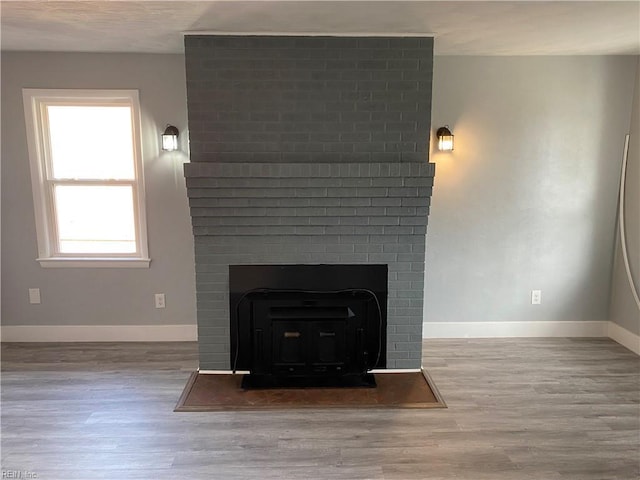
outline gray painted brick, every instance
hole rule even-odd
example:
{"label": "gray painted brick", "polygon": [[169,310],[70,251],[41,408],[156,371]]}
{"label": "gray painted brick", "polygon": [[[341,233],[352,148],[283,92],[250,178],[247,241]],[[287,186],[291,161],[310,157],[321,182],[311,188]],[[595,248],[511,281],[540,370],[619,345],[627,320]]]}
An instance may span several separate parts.
{"label": "gray painted brick", "polygon": [[405,177],[403,180],[405,186],[427,186],[425,187],[433,186],[433,177],[429,177],[423,176],[425,177]]}
{"label": "gray painted brick", "polygon": [[225,353],[229,353],[229,347],[228,343],[226,344],[213,343],[213,342],[208,341],[206,342],[201,342],[199,346],[199,351],[200,349],[201,354],[208,354]]}
{"label": "gray painted brick", "polygon": [[361,226],[370,224],[369,223],[369,218],[367,217],[351,216],[353,217],[340,217],[338,222],[342,225],[353,225],[351,226],[359,225]]}
{"label": "gray painted brick", "polygon": [[[409,111],[424,112],[425,123],[429,118],[432,66],[432,45],[408,49],[404,47],[416,42],[415,38],[394,39],[393,46],[376,46],[379,39],[358,39],[355,45],[339,47],[328,43],[322,38],[280,37],[276,40],[288,46],[276,49],[270,46],[275,37],[252,37],[250,50],[226,46],[230,41],[243,41],[247,39],[220,36],[207,39],[206,47],[199,43],[200,37],[190,36],[185,39],[185,58],[192,162],[222,161],[247,161],[246,157],[239,157],[234,152],[251,150],[253,160],[269,161],[257,151],[268,138],[257,136],[268,129],[284,133],[303,133],[309,136],[335,125],[336,119],[330,113],[372,113],[371,117],[353,117],[359,120],[347,120],[336,130],[340,132],[354,132],[354,122],[371,122],[370,133],[381,127],[373,123],[400,121],[399,117],[373,115]],[[282,153],[296,150],[286,145],[289,141],[286,136],[279,142]],[[295,161],[312,162],[310,155],[300,155]],[[418,123],[405,126],[416,133]],[[387,132],[399,126],[384,126]],[[202,127],[196,122],[206,122],[207,128]],[[237,141],[237,149],[228,145]],[[217,143],[211,139],[225,139]],[[260,75],[250,74],[260,70]],[[266,150],[274,148],[264,145]]]}
{"label": "gray painted brick", "polygon": [[[389,189],[378,187],[373,187],[369,188],[363,187],[365,188],[358,188],[354,195],[360,197],[386,197]],[[344,192],[347,193],[349,192]]]}
{"label": "gray painted brick", "polygon": [[382,216],[386,215],[386,209],[383,207],[358,207],[356,210],[356,214],[363,217]]}
{"label": "gray painted brick", "polygon": [[400,217],[400,225],[426,225],[427,223],[427,217],[425,216],[417,216],[413,217],[407,216],[404,216]]}
{"label": "gray painted brick", "polygon": [[422,331],[422,324],[418,325],[418,324],[414,325],[398,325],[394,326],[396,333],[407,333],[412,334],[421,335]]}
{"label": "gray painted brick", "polygon": [[295,227],[295,232],[296,234],[307,235],[315,234],[317,235],[321,235],[325,233],[325,231],[324,227],[320,226],[311,226],[307,227],[303,226],[297,226],[299,227]]}
{"label": "gray painted brick", "polygon": [[356,227],[344,225],[338,226],[326,226],[324,231],[328,234],[332,234],[341,235],[345,234],[347,235],[356,234]]}
{"label": "gray painted brick", "polygon": [[410,342],[406,341],[408,342],[394,342],[394,349],[397,351],[403,351],[408,352],[417,351],[421,351],[422,347],[421,343],[415,342]]}
{"label": "gray painted brick", "polygon": [[200,356],[200,364],[199,366],[201,370],[211,370],[226,369],[230,368],[228,354],[212,354],[207,352],[203,352]]}
{"label": "gray painted brick", "polygon": [[364,244],[368,244],[369,240],[369,237],[365,235],[342,235],[338,237],[338,242],[344,244],[350,244],[355,245]]}
{"label": "gray painted brick", "polygon": [[329,253],[354,253],[354,245],[350,245],[344,244],[346,245],[327,245],[326,248],[326,252]]}
{"label": "gray painted brick", "polygon": [[400,298],[396,296],[396,297],[389,299],[389,306],[394,308],[399,307],[403,307],[422,306],[420,305],[415,305],[411,303],[412,299],[406,298]]}
{"label": "gray painted brick", "polygon": [[411,272],[411,263],[409,262],[396,262],[390,265],[389,266],[389,271],[396,272]]}
{"label": "gray painted brick", "polygon": [[371,235],[369,240],[373,243],[378,243],[382,244],[389,243],[397,243],[398,241],[398,236],[396,235]]}
{"label": "gray painted brick", "polygon": [[404,206],[425,206],[430,204],[430,200],[428,196],[423,196],[421,197],[407,197],[401,198],[401,205]]}
{"label": "gray painted brick", "polygon": [[372,184],[372,178],[344,178],[340,181],[343,187],[370,187]]}
{"label": "gray painted brick", "polygon": [[394,362],[394,366],[389,368],[396,368],[401,369],[406,368],[410,368],[412,369],[421,367],[421,363],[419,359],[417,360],[395,360]]}
{"label": "gray painted brick", "polygon": [[422,264],[424,262],[425,254],[424,252],[419,252],[415,253],[399,253],[398,256],[398,261],[403,262],[411,262],[415,263],[417,262]]}
{"label": "gray painted brick", "polygon": [[[229,352],[229,344],[228,340],[229,332],[221,334],[215,334],[211,335],[203,333],[203,329],[198,327],[198,338],[201,342],[206,344],[207,346],[212,345],[216,346],[213,349],[207,348],[207,351],[220,352]],[[212,330],[216,330],[213,327]],[[206,326],[205,329],[206,332]]]}
{"label": "gray painted brick", "polygon": [[375,216],[371,216],[373,217],[369,217],[369,225],[382,225],[384,226],[397,225],[401,219],[400,217],[388,216],[383,216],[379,217]]}
{"label": "gray painted brick", "polygon": [[422,299],[423,297],[423,292],[420,290],[404,290],[400,289],[397,293],[399,298],[417,298]]}
{"label": "gray painted brick", "polygon": [[355,245],[354,248],[355,253],[382,253],[383,249],[382,250],[382,245],[374,245],[370,244],[368,245]]}
{"label": "gray painted brick", "polygon": [[326,209],[326,213],[327,215],[336,216],[355,216],[357,211],[356,208],[337,207],[331,208],[331,207]]}
{"label": "gray painted brick", "polygon": [[339,217],[334,217],[325,216],[321,217],[310,217],[308,222],[312,225],[339,225],[340,221]]}
{"label": "gray painted brick", "polygon": [[[226,290],[229,263],[364,263],[372,261],[389,262],[389,344],[393,347],[387,360],[388,367],[414,368],[420,365],[425,233],[434,166],[426,162],[431,100],[432,39],[249,37],[219,37],[186,37],[186,57],[192,162],[184,166],[195,238],[198,315],[201,343],[201,368],[228,368],[228,298]],[[419,216],[423,220],[404,220]]]}
{"label": "gray painted brick", "polygon": [[223,337],[229,334],[229,328],[225,327],[221,327],[202,325],[198,325],[198,334],[200,335],[216,337],[218,338]]}
{"label": "gray painted brick", "polygon": [[388,334],[387,339],[387,341],[391,344],[396,344],[396,342],[409,342],[410,336],[409,334],[399,334],[395,333],[397,334]]}
{"label": "gray painted brick", "polygon": [[312,206],[325,206],[323,207],[340,206],[341,204],[342,199],[338,198],[332,198],[324,197],[322,198],[312,198],[308,199],[309,205]]}
{"label": "gray painted brick", "polygon": [[370,253],[368,258],[370,262],[377,263],[389,263],[396,262],[397,258],[396,254],[390,253]]}
{"label": "gray painted brick", "polygon": [[[404,253],[411,252],[412,249],[410,244],[387,243],[383,244],[383,251],[386,253]],[[400,259],[400,257],[397,258]]]}
{"label": "gray painted brick", "polygon": [[403,179],[398,177],[399,178],[383,177],[375,178],[371,179],[372,186],[377,187],[375,186],[394,187],[401,187],[403,184]]}
{"label": "gray painted brick", "polygon": [[408,359],[408,356],[409,352],[405,352],[397,351],[390,349],[388,349],[387,354],[387,359],[389,360]]}
{"label": "gray painted brick", "polygon": [[344,207],[353,207],[368,206],[372,204],[372,199],[365,197],[359,197],[355,198],[340,198],[339,201],[340,205]]}
{"label": "gray painted brick", "polygon": [[356,226],[354,230],[355,235],[356,234],[367,234],[365,235],[374,234],[382,234],[383,232],[383,226]]}
{"label": "gray painted brick", "polygon": [[399,198],[391,198],[385,197],[387,198],[372,198],[371,201],[371,205],[375,207],[376,206],[390,207],[393,206],[400,206],[403,199]]}
{"label": "gray painted brick", "polygon": [[416,227],[408,226],[403,226],[387,225],[383,227],[383,234],[402,235],[408,235],[418,233],[415,231]]}

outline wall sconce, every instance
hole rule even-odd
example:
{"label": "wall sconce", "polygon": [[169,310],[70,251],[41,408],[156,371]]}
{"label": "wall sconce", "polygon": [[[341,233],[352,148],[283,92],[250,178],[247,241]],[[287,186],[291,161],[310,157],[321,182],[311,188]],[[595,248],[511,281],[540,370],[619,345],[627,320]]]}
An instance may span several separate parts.
{"label": "wall sconce", "polygon": [[438,150],[443,151],[452,151],[454,146],[454,136],[449,129],[449,125],[445,125],[437,130],[436,134],[438,141]]}
{"label": "wall sconce", "polygon": [[178,149],[178,138],[179,132],[176,127],[171,125],[167,125],[165,130],[161,137],[162,137],[162,150],[169,151],[174,151]]}

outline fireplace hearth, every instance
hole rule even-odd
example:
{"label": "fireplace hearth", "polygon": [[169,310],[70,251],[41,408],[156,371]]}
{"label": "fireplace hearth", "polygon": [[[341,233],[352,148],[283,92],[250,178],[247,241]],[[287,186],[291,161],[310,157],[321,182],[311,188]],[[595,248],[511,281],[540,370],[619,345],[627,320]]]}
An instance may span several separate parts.
{"label": "fireplace hearth", "polygon": [[233,370],[249,370],[243,381],[243,388],[326,386],[375,386],[375,380],[369,370],[386,367],[386,333],[387,265],[230,265],[229,269],[230,299],[231,364]]}

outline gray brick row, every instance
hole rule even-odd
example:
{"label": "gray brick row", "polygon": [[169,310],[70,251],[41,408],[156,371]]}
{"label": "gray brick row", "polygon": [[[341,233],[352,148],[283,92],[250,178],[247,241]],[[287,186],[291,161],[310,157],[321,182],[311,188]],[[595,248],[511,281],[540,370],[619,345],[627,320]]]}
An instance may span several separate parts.
{"label": "gray brick row", "polygon": [[[293,188],[283,187],[268,187],[262,188],[188,188],[188,194],[190,198],[215,198],[222,199],[227,198],[240,199],[265,198],[286,198],[290,197],[299,198],[346,198],[350,197],[361,198],[401,198],[400,206],[425,206],[424,200],[412,203],[405,201],[410,198],[424,199],[430,197],[432,192],[432,187],[324,187]],[[234,202],[226,202],[232,206]],[[242,203],[249,203],[242,200]]]}
{"label": "gray brick row", "polygon": [[388,216],[400,218],[426,218],[429,209],[422,208],[419,215],[416,207],[373,207],[365,206],[363,207],[273,207],[269,208],[247,207],[239,207],[233,208],[229,207],[191,208],[191,215],[193,219],[193,225],[207,225],[212,223],[198,223],[213,218],[225,220],[231,218],[248,218],[273,217],[271,221],[293,217],[351,217]]}
{"label": "gray brick row", "polygon": [[336,220],[323,220],[322,224],[314,225],[255,225],[213,226],[196,226],[192,228],[194,236],[250,236],[313,235],[364,235],[387,234],[418,235],[424,235],[426,231],[426,226],[410,226],[388,225],[383,224],[385,216],[375,225],[355,225],[335,224]]}
{"label": "gray brick row", "polygon": [[312,165],[282,162],[273,164],[251,163],[240,164],[225,162],[198,163],[192,162],[183,164],[185,175],[188,179],[200,177],[215,179],[231,177],[246,178],[250,177],[259,178],[272,178],[296,177],[301,178],[332,177],[342,178],[353,177],[370,177],[374,178],[387,177],[400,177],[404,178],[433,177],[435,173],[435,164],[426,162],[422,163],[412,164],[373,162],[366,164],[359,164],[321,163]]}
{"label": "gray brick row", "polygon": [[306,177],[274,178],[236,177],[214,178],[195,177],[186,179],[187,188],[211,189],[236,188],[307,188],[332,187],[429,187],[433,185],[433,177],[341,177]]}

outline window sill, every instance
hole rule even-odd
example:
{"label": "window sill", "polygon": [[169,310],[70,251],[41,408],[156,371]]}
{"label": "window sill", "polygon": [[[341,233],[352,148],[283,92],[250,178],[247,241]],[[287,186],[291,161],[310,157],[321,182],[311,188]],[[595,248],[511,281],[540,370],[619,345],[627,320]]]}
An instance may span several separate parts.
{"label": "window sill", "polygon": [[147,258],[98,258],[76,257],[53,257],[51,258],[38,258],[37,260],[43,268],[148,268],[151,260]]}

